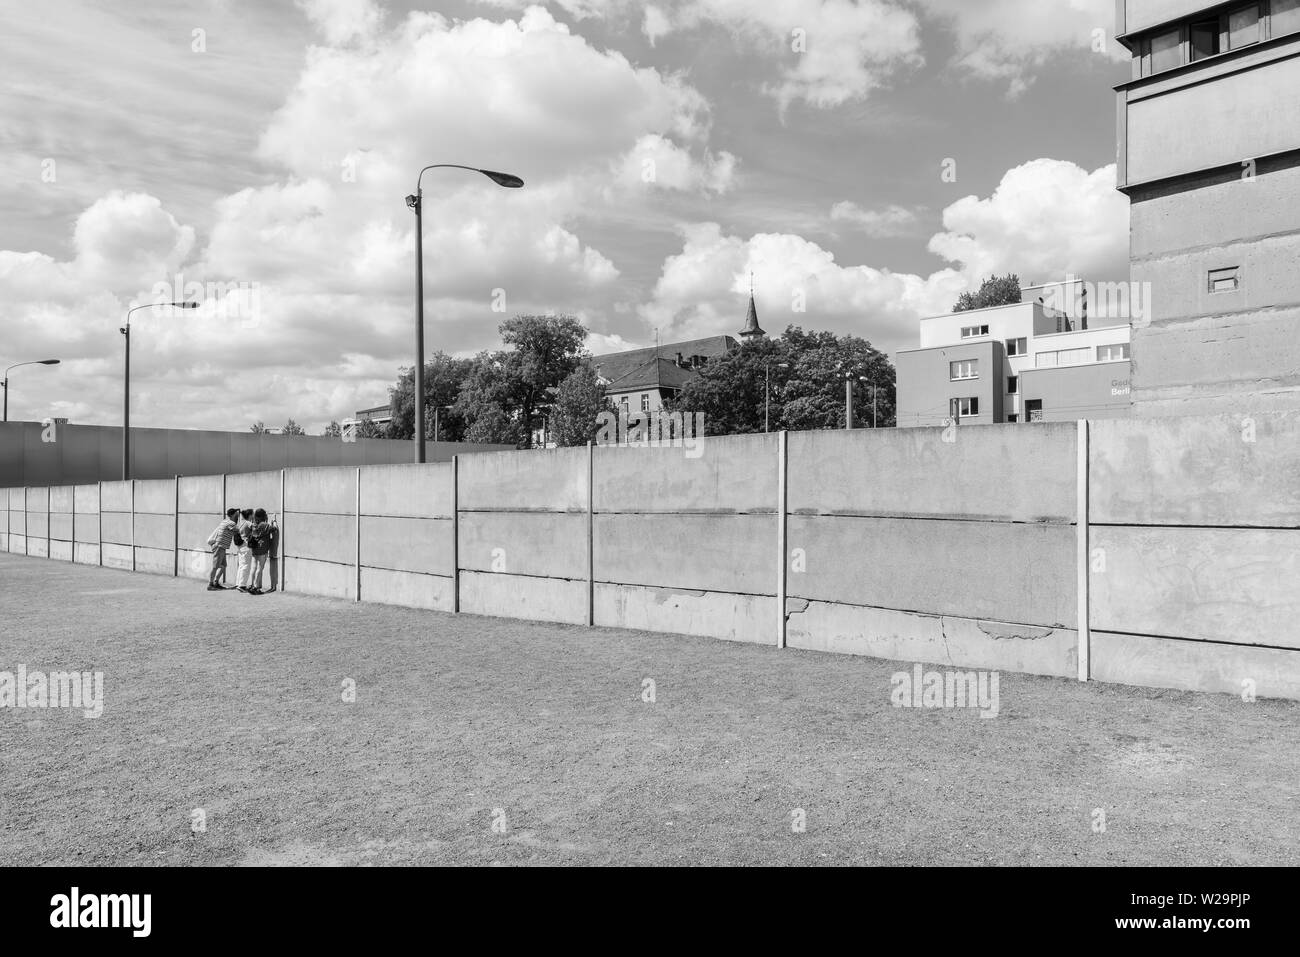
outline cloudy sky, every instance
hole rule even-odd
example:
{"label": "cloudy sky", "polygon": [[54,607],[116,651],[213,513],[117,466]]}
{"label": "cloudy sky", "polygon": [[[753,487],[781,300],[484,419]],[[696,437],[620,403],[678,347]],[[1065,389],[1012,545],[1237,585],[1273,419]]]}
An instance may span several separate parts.
{"label": "cloudy sky", "polygon": [[587,324],[596,353],[740,329],[752,270],[761,319],[772,334],[794,324],[862,335],[889,352],[915,345],[917,318],[943,311],[988,273],[1013,271],[1029,282],[1077,274],[1104,280],[1127,279],[1127,202],[1114,188],[1114,92],[1128,68],[1112,36],[1114,0],[455,0],[433,4],[375,0],[48,0],[5,5],[0,54],[0,365],[56,355],[62,367],[20,369],[12,376],[11,418],[120,423],[122,315],[131,305],[203,291],[203,307],[181,314],[138,312],[133,317],[133,424],[241,430],[257,419],[277,426],[291,416],[315,433],[328,421],[383,402],[400,366],[413,362],[414,216],[403,202],[421,165],[443,162],[506,170],[526,179],[524,190],[504,190],[473,173],[437,169],[424,175],[427,346],[465,354],[498,346],[497,323],[515,313],[573,312]]}

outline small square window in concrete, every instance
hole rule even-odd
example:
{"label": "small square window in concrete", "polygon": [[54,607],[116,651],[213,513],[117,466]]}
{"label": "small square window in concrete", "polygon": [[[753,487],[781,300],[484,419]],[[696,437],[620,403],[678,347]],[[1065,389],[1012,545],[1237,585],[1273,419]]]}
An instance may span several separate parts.
{"label": "small square window in concrete", "polygon": [[1225,293],[1237,291],[1240,287],[1240,280],[1239,267],[1233,267],[1220,269],[1210,270],[1208,280],[1208,292],[1213,293]]}

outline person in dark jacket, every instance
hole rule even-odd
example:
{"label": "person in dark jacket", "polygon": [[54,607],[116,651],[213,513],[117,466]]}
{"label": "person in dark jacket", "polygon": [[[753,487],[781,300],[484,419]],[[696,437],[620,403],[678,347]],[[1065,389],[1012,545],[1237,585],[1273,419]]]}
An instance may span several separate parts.
{"label": "person in dark jacket", "polygon": [[274,545],[275,526],[268,522],[268,515],[264,509],[258,507],[253,514],[253,519],[248,533],[252,564],[251,583],[248,593],[254,595],[260,595],[264,593],[262,588],[264,571]]}

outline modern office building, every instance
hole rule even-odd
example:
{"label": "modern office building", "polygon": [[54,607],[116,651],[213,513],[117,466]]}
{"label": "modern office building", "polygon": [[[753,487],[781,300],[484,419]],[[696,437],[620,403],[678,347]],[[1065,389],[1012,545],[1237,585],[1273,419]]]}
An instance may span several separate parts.
{"label": "modern office building", "polygon": [[1117,37],[1132,54],[1132,78],[1118,87],[1118,188],[1131,198],[1131,278],[1149,289],[1150,309],[1133,325],[1133,398],[1135,415],[1167,415],[1300,408],[1300,0],[1259,0],[1213,3],[1202,0],[1118,0]]}
{"label": "modern office building", "polygon": [[1024,288],[1021,303],[941,315],[920,321],[920,347],[896,354],[898,427],[939,426],[951,420],[963,424],[1017,423],[1117,417],[1130,413],[1130,327],[1126,318],[1088,316],[1088,283],[1070,281]]}

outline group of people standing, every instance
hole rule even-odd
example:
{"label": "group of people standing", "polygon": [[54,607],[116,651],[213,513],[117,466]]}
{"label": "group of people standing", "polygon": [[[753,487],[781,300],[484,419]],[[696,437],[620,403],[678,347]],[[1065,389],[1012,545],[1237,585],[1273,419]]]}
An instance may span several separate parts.
{"label": "group of people standing", "polygon": [[238,551],[236,590],[251,595],[261,595],[265,568],[273,549],[277,529],[273,522],[269,522],[267,513],[263,508],[249,509],[228,508],[224,518],[206,542],[213,553],[207,590],[226,590],[227,550],[233,542]]}

